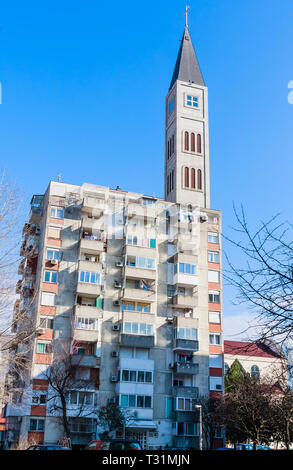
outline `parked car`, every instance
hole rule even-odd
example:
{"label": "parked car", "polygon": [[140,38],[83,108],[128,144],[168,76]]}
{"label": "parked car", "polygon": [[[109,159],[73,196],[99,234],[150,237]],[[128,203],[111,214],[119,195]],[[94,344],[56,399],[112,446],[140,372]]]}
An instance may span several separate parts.
{"label": "parked car", "polygon": [[46,450],[44,451],[51,450],[69,450],[71,451],[72,449],[68,447],[64,447],[60,445],[43,445],[39,444],[37,445],[33,445],[27,448],[26,450],[38,450],[36,451],[42,450]]}
{"label": "parked car", "polygon": [[96,440],[90,441],[84,449],[85,450],[133,450],[138,451],[142,450],[142,448],[139,442],[131,440],[121,439],[111,439],[107,440]]}

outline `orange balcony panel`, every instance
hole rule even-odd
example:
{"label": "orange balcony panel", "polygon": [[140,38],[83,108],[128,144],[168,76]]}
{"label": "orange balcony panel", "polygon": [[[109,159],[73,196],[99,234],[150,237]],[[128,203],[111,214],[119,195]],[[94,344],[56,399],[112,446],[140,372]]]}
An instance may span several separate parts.
{"label": "orange balcony panel", "polygon": [[35,444],[42,444],[44,441],[44,432],[38,432],[34,431],[36,432],[28,432],[28,443]]}
{"label": "orange balcony panel", "polygon": [[31,405],[31,410],[30,415],[33,416],[46,416],[46,408],[48,408],[44,405]]}
{"label": "orange balcony panel", "polygon": [[38,364],[51,364],[52,360],[52,354],[48,354],[36,353],[35,357],[35,361],[34,362]]}
{"label": "orange balcony panel", "polygon": [[56,283],[51,283],[43,282],[42,286],[42,290],[46,292],[55,293],[59,292],[58,291],[58,284]]}
{"label": "orange balcony panel", "polygon": [[209,332],[221,333],[222,331],[222,329],[221,324],[211,323],[209,325]]}
{"label": "orange balcony panel", "polygon": [[222,368],[209,368],[209,373],[210,377],[221,377],[223,376],[223,372]]}
{"label": "orange balcony panel", "polygon": [[220,251],[220,245],[215,243],[208,243],[208,250],[211,251]]}
{"label": "orange balcony panel", "polygon": [[51,238],[48,237],[47,240],[47,244],[48,246],[61,247],[62,242],[61,239]]}
{"label": "orange balcony panel", "polygon": [[219,291],[221,290],[221,286],[220,283],[209,282],[208,284],[208,288],[211,290],[215,290]]}
{"label": "orange balcony panel", "polygon": [[48,390],[48,381],[43,379],[34,379],[33,382],[33,390],[37,390],[46,391]]}
{"label": "orange balcony panel", "polygon": [[209,311],[211,311],[220,312],[221,310],[221,304],[219,303],[209,303],[208,306]]}
{"label": "orange balcony panel", "polygon": [[40,306],[39,314],[40,313],[42,315],[46,315],[55,316],[56,314],[56,307],[54,306]]}
{"label": "orange balcony panel", "polygon": [[64,225],[64,219],[57,218],[51,217],[49,219],[49,223],[51,223],[55,225]]}
{"label": "orange balcony panel", "polygon": [[0,431],[5,431],[5,425],[3,424],[4,425],[0,424]]}
{"label": "orange balcony panel", "polygon": [[220,265],[219,263],[209,262],[208,263],[208,268],[212,270],[215,270],[220,271]]}
{"label": "orange balcony panel", "polygon": [[209,348],[209,353],[212,354],[221,354],[222,352],[222,347],[220,346],[214,345],[210,345]]}
{"label": "orange balcony panel", "polygon": [[48,330],[50,329],[46,330],[44,334],[40,335],[38,335],[38,339],[45,340],[52,340],[53,338],[53,330]]}

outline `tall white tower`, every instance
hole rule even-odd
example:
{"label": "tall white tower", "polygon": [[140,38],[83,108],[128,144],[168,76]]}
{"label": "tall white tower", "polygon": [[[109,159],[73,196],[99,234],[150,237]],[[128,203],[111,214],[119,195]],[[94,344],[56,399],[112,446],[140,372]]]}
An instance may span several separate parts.
{"label": "tall white tower", "polygon": [[187,25],[186,24],[166,101],[165,138],[165,199],[169,201],[184,204],[198,205],[202,208],[209,208],[210,202],[209,163],[208,103],[208,91],[202,76]]}

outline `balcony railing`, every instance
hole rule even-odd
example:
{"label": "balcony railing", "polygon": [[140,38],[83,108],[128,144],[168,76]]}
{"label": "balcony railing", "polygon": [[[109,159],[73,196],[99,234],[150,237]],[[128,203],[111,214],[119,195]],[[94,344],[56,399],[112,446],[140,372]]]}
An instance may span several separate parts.
{"label": "balcony railing", "polygon": [[174,349],[186,350],[193,351],[198,351],[199,349],[199,344],[198,340],[193,340],[177,338],[178,339],[174,339],[173,348]]}
{"label": "balcony railing", "polygon": [[180,374],[193,375],[198,374],[199,366],[198,364],[188,362],[182,363],[184,362],[176,362],[172,364],[170,364],[170,368],[173,369],[174,372]]}

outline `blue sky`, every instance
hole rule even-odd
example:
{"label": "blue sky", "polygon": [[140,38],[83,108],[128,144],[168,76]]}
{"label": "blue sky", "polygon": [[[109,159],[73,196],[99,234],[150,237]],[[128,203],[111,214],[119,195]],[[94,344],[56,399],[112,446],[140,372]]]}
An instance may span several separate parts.
{"label": "blue sky", "polygon": [[[172,0],[155,2],[113,1],[109,4],[93,1],[52,1],[48,3],[15,1],[2,4],[0,22],[0,81],[2,85],[3,102],[0,106],[0,166],[5,165],[11,177],[15,178],[28,200],[32,193],[43,193],[49,181],[61,173],[63,181],[78,184],[87,182],[163,196],[164,125],[164,102],[173,70],[184,26],[185,2]],[[283,219],[291,219],[291,202],[293,141],[292,136],[293,106],[288,103],[288,82],[293,79],[292,29],[293,5],[291,0],[198,0],[190,1],[189,28],[206,84],[209,88],[211,183],[211,206],[222,210],[224,234],[235,224],[231,202],[243,203],[252,226],[280,211]],[[240,318],[246,313],[245,308],[232,307],[233,291],[227,286],[224,292],[224,314]],[[233,250],[231,256],[234,263],[238,263],[238,254]]]}

